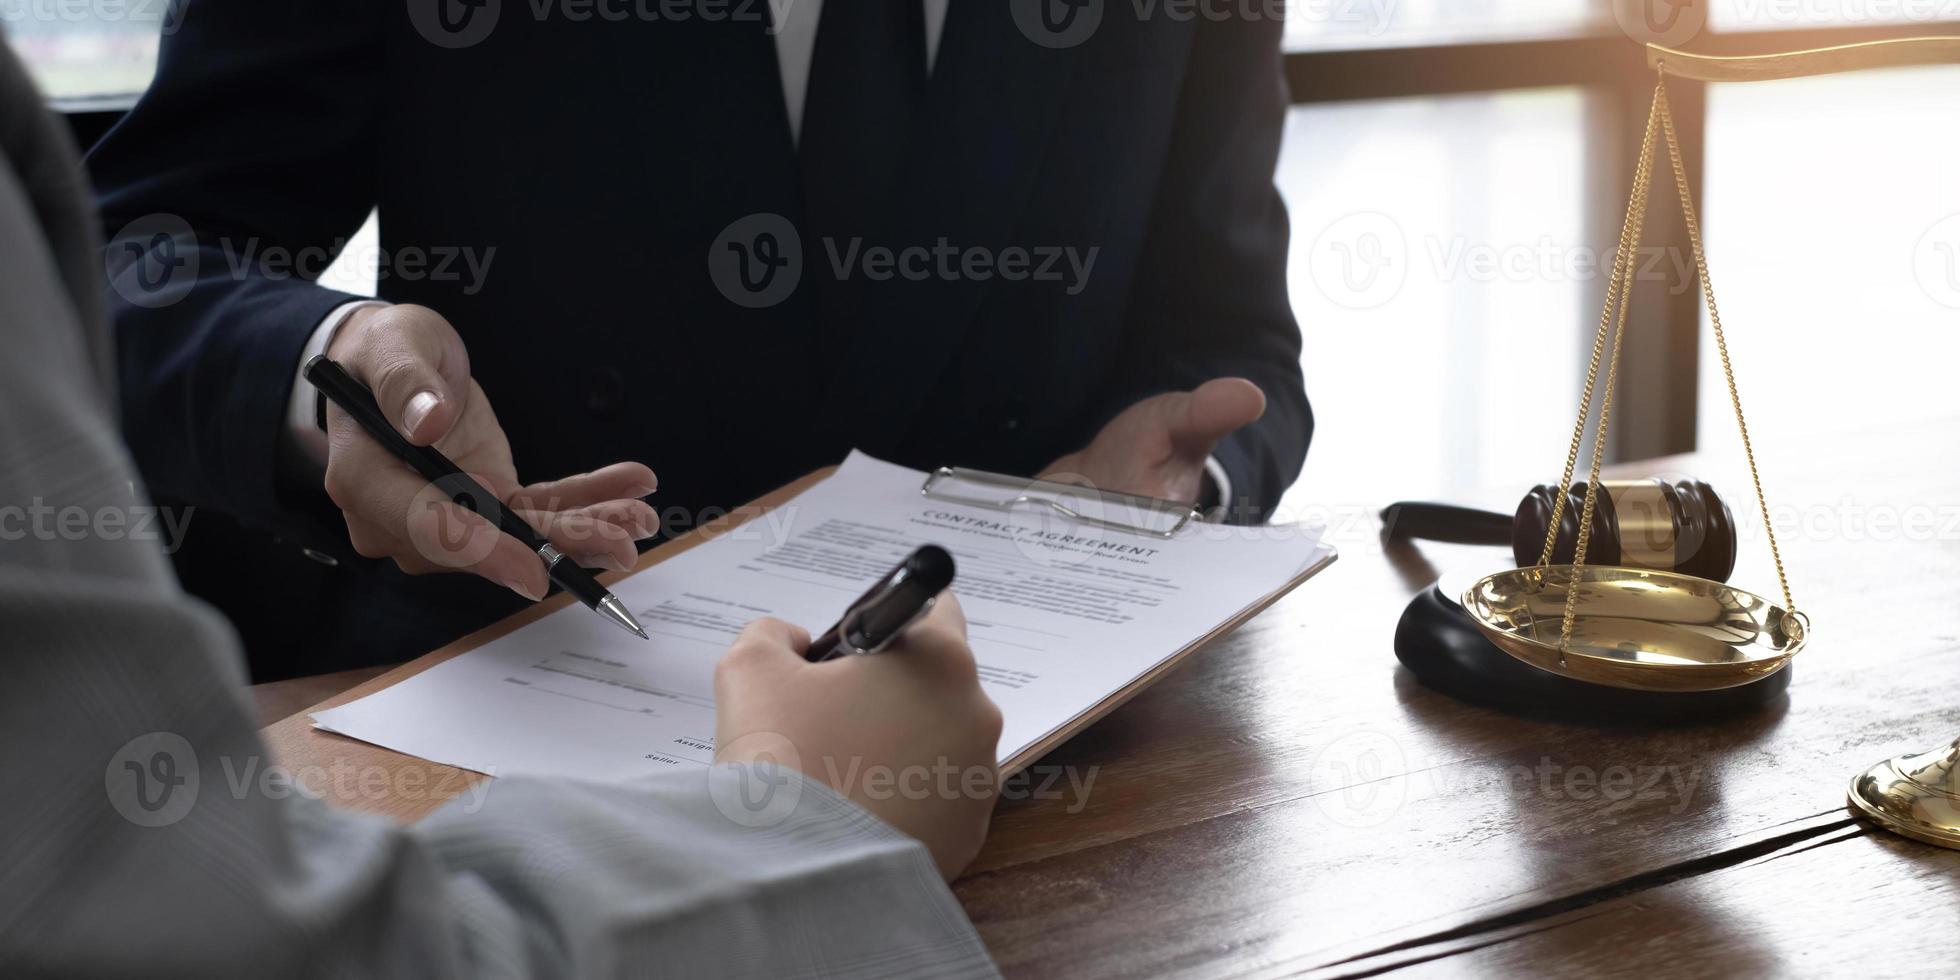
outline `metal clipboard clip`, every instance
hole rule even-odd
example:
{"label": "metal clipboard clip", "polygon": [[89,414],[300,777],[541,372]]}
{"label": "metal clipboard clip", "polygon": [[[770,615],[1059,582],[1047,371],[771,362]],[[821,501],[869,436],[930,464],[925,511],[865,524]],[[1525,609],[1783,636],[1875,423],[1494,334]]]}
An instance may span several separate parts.
{"label": "metal clipboard clip", "polygon": [[1081,485],[942,466],[929,475],[920,488],[923,496],[941,501],[1004,511],[1023,506],[1046,508],[1077,524],[1169,540],[1202,514],[1189,505],[1146,496],[1099,490]]}

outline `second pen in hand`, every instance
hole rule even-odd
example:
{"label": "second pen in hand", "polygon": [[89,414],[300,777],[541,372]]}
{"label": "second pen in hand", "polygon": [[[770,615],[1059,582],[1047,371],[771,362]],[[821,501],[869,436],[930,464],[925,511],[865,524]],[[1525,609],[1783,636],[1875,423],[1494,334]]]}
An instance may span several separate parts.
{"label": "second pen in hand", "polygon": [[547,539],[434,447],[414,446],[384,416],[371,391],[325,355],[317,355],[307,362],[302,375],[327,398],[349,414],[365,432],[445,494],[452,502],[491,521],[501,532],[515,538],[539,556],[553,582],[616,625],[644,639],[650,638],[628,609],[589,572],[558,551]]}

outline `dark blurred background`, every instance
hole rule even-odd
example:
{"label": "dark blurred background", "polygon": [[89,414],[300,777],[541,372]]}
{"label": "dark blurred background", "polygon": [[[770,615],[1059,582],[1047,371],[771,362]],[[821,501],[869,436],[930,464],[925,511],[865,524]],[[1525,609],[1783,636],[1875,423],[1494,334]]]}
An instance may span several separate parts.
{"label": "dark blurred background", "polygon": [[[1653,83],[1639,43],[1650,39],[1704,53],[1755,53],[1916,34],[1960,34],[1960,0],[1297,0],[1287,8],[1292,109],[1278,177],[1293,214],[1292,295],[1304,333],[1306,385],[1322,417],[1304,475],[1287,503],[1297,517],[1361,513],[1394,498],[1516,497],[1517,487],[1552,477],[1563,452]],[[1761,443],[1797,450],[1817,430],[1954,415],[1948,376],[1960,346],[1960,67],[1930,67],[1752,84],[1670,86],[1740,379]],[[1671,194],[1656,194],[1643,240],[1653,245],[1636,296],[1612,456],[1635,459],[1705,446],[1727,452],[1736,440],[1696,290],[1682,287],[1688,256]],[[167,0],[0,0],[0,25],[86,142],[106,127],[149,81]],[[327,278],[341,289],[372,292],[373,219]],[[1860,396],[1854,411],[1829,393],[1839,379]]]}

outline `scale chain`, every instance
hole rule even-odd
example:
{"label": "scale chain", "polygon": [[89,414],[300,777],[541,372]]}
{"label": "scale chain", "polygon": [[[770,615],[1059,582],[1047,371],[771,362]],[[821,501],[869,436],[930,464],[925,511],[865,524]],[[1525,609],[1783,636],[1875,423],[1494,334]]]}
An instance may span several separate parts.
{"label": "scale chain", "polygon": [[1537,566],[1546,567],[1552,558],[1587,421],[1590,415],[1601,358],[1613,319],[1616,297],[1620,294],[1623,282],[1632,276],[1634,244],[1638,241],[1637,222],[1643,221],[1652,152],[1654,147],[1656,106],[1650,104],[1650,115],[1636,168],[1633,192],[1624,218],[1606,300],[1595,335],[1578,415],[1553,507],[1546,537]]}
{"label": "scale chain", "polygon": [[1576,616],[1579,570],[1584,566],[1596,504],[1633,276],[1634,258],[1650,194],[1652,166],[1657,129],[1664,134],[1699,280],[1709,312],[1726,381],[1789,618],[1797,630],[1803,630],[1806,620],[1795,610],[1742,409],[1683,164],[1666,91],[1665,66],[1660,68],[1606,299],[1596,333],[1578,415],[1537,568],[1550,565],[1593,401],[1602,352],[1611,326],[1612,344],[1606,359],[1607,374],[1573,558],[1571,579],[1567,588],[1558,647],[1562,664]]}
{"label": "scale chain", "polygon": [[1554,510],[1540,564],[1548,563],[1562,522],[1564,505],[1568,497],[1585,425],[1590,412],[1598,364],[1598,353],[1611,327],[1612,343],[1608,356],[1606,385],[1601,398],[1599,431],[1595,438],[1586,493],[1580,515],[1573,561],[1573,581],[1568,583],[1559,646],[1562,665],[1576,614],[1576,577],[1588,551],[1599,486],[1599,474],[1610,428],[1610,415],[1634,274],[1636,252],[1649,198],[1658,116],[1664,106],[1658,99],[1652,103],[1615,261],[1616,274],[1611,281],[1595,340],[1595,351],[1559,490],[1554,499]]}
{"label": "scale chain", "polygon": [[1786,609],[1791,617],[1798,617],[1798,612],[1791,594],[1759,474],[1758,467],[1734,375],[1692,199],[1672,118],[1669,112],[1664,79],[1657,90],[1667,147],[1676,182],[1684,223],[1690,242],[1698,276],[1708,310],[1727,387],[1750,472],[1765,532],[1772,555]]}

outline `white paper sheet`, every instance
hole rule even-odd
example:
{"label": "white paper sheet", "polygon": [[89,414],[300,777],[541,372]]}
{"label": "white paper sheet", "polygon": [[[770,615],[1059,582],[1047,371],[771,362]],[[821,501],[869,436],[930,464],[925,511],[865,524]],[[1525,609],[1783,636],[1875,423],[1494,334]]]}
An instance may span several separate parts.
{"label": "white paper sheet", "polygon": [[948,503],[921,496],[925,474],[854,453],[836,474],[774,511],[618,583],[613,590],[652,635],[650,643],[625,634],[583,606],[573,605],[368,697],[311,716],[319,727],[437,762],[496,775],[528,773],[619,781],[666,768],[706,765],[713,754],[712,667],[746,621],[769,614],[822,632],[871,584],[921,543],[940,543],[957,559],[956,584],[985,689],[1006,718],[998,753],[1004,762],[1293,579],[1333,559],[1315,530],[1190,525],[1171,540],[1085,527],[1051,512],[1022,508],[1010,512]]}

